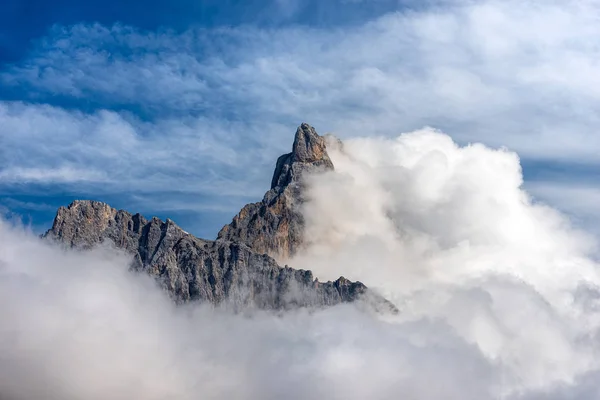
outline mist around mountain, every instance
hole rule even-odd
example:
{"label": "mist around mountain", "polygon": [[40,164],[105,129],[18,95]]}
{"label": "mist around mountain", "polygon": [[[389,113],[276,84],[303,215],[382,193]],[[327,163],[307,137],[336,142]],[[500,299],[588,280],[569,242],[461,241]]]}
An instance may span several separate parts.
{"label": "mist around mountain", "polygon": [[[297,130],[292,151],[277,160],[271,186],[261,201],[245,206],[214,240],[199,239],[180,229],[175,223],[116,210],[103,203],[82,200],[59,210],[53,226],[43,239],[4,220],[0,225],[0,398],[12,400],[63,399],[353,399],[597,399],[600,389],[598,351],[600,280],[594,237],[572,227],[568,219],[552,208],[536,202],[522,189],[522,172],[517,154],[476,144],[461,147],[441,131],[426,129],[392,138],[360,138],[343,141],[319,136],[313,128],[304,124]],[[378,302],[363,301],[369,292]],[[372,305],[394,305],[385,310]]]}
{"label": "mist around mountain", "polygon": [[398,312],[395,307],[379,295],[369,290],[361,282],[351,282],[342,276],[333,281],[322,283],[315,279],[310,270],[295,270],[286,266],[281,268],[273,257],[284,259],[294,255],[304,244],[304,219],[300,209],[305,200],[305,177],[334,169],[328,157],[324,139],[309,124],[304,123],[297,130],[291,152],[280,157],[277,161],[270,189],[261,202],[247,205],[220,231],[216,241],[200,239],[184,231],[169,219],[164,222],[156,218],[148,220],[139,214],[133,215],[100,202],[87,200],[75,202],[59,209],[51,229],[43,235],[44,239],[54,241],[67,248],[90,249],[98,245],[108,245],[132,255],[131,270],[151,274],[177,303],[188,302],[205,302],[238,310],[248,307],[277,310],[299,307],[315,307],[330,306],[345,302],[359,301],[377,311]]}

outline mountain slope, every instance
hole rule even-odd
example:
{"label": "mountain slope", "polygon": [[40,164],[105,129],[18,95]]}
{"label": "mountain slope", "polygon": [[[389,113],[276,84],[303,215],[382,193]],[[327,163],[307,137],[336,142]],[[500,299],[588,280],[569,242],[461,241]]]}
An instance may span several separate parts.
{"label": "mountain slope", "polygon": [[218,235],[219,239],[233,240],[245,243],[257,252],[268,254],[278,260],[288,259],[298,251],[303,242],[303,232],[304,220],[299,208],[303,201],[303,175],[321,171],[332,170],[334,167],[328,155],[324,138],[318,135],[314,128],[304,122],[297,130],[291,154],[284,154],[278,158],[272,180],[271,188],[265,195],[261,202],[248,204],[234,217],[232,222],[222,228]]}
{"label": "mountain slope", "polygon": [[308,124],[303,124],[297,131],[292,152],[279,158],[273,179],[272,187],[261,202],[245,206],[229,225],[222,229],[216,241],[199,239],[184,231],[168,218],[165,222],[155,218],[148,220],[139,214],[134,215],[122,210],[117,210],[101,202],[81,200],[59,209],[52,227],[43,237],[71,248],[89,249],[103,243],[114,245],[132,255],[132,269],[145,272],[155,277],[177,302],[206,301],[216,305],[228,304],[235,308],[256,307],[263,309],[284,309],[296,307],[318,307],[363,300],[377,309],[396,311],[394,306],[359,282],[352,282],[342,277],[333,282],[320,282],[308,271],[279,266],[269,254],[290,255],[301,245],[303,220],[296,205],[302,201],[302,174],[334,168],[326,152],[324,140]]}

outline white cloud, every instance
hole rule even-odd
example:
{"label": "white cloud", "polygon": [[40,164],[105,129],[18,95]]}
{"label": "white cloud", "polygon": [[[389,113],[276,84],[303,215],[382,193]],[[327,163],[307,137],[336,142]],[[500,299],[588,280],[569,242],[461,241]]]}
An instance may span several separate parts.
{"label": "white cloud", "polygon": [[91,171],[79,170],[63,166],[59,168],[55,169],[23,168],[11,168],[0,171],[0,182],[15,183],[29,183],[33,182],[46,183],[74,183],[82,181],[87,182],[94,182],[99,183],[104,180],[104,174],[99,171]]}
{"label": "white cloud", "polygon": [[[168,215],[175,210],[182,211],[176,221],[196,233],[211,237],[246,203],[260,198],[267,189],[274,161],[290,144],[285,139],[285,147],[271,135],[276,131],[294,133],[292,129],[272,123],[256,126],[202,117],[169,118],[151,123],[130,114],[104,110],[87,113],[46,105],[39,105],[16,102],[0,102],[0,186],[4,188],[6,195],[45,195],[50,203],[57,204],[53,197],[57,194],[108,201],[115,206],[150,215]],[[51,219],[52,213],[48,211],[46,219]],[[1,201],[6,206],[10,206],[6,200]]]}
{"label": "white cloud", "polygon": [[[0,183],[69,183],[94,185],[99,193],[127,190],[131,192],[157,192],[173,190],[183,192],[240,196],[252,194],[259,197],[263,190],[252,187],[258,171],[262,172],[261,155],[257,152],[264,151],[275,156],[278,152],[269,141],[246,129],[254,138],[237,136],[243,125],[201,118],[173,119],[163,120],[154,124],[141,121],[133,116],[105,110],[90,114],[44,105],[0,102],[0,142],[3,146]],[[232,180],[227,175],[228,169],[239,172],[239,168],[246,168],[248,185]],[[253,159],[260,161],[257,169],[251,166]],[[273,124],[268,124],[269,129],[277,129]]]}
{"label": "white cloud", "polygon": [[[92,108],[121,110],[84,113],[25,103],[3,103],[0,110],[1,140],[7,156],[1,167],[5,176],[19,177],[14,171],[43,171],[61,181],[61,169],[83,170],[97,180],[97,170],[105,174],[104,184],[94,190],[136,188],[144,179],[148,193],[169,188],[202,192],[214,188],[222,194],[260,196],[275,158],[288,147],[294,127],[303,120],[314,124],[320,132],[334,132],[344,138],[373,135],[392,136],[428,125],[442,129],[460,143],[478,141],[494,147],[506,146],[526,159],[596,164],[600,138],[595,132],[600,122],[596,105],[600,96],[596,73],[599,53],[595,42],[600,33],[597,1],[489,1],[480,2],[460,1],[430,3],[427,7],[403,9],[360,24],[317,29],[298,25],[276,28],[238,27],[188,30],[179,34],[165,29],[150,33],[126,26],[79,25],[54,28],[32,51],[29,58],[0,72],[0,80],[6,87],[25,87],[34,102],[61,100],[90,103]],[[141,121],[125,110],[136,110],[152,118]]]}
{"label": "white cloud", "polygon": [[[49,105],[14,102],[0,102],[0,182],[76,183],[80,190],[92,184],[94,193],[105,191],[155,194],[172,189],[193,194],[260,195],[275,156],[286,148],[295,124],[305,120],[348,139],[345,154],[332,152],[337,172],[316,178],[307,217],[310,236],[317,243],[291,265],[313,269],[322,277],[348,276],[384,290],[402,308],[400,317],[382,321],[344,306],[313,314],[295,313],[279,318],[257,313],[246,319],[204,308],[176,311],[148,281],[125,273],[125,259],[100,252],[85,257],[43,246],[28,234],[0,224],[0,387],[9,398],[45,399],[164,398],[262,399],[291,398],[396,398],[399,394],[420,399],[551,398],[596,399],[598,390],[598,294],[600,285],[593,238],[572,228],[566,218],[551,208],[532,202],[524,190],[518,157],[510,151],[455,144],[478,141],[495,147],[506,146],[527,158],[597,164],[598,127],[598,5],[596,1],[459,2],[413,11],[391,13],[362,25],[322,29],[298,26],[270,29],[248,27],[206,30],[144,32],[125,26],[77,25],[53,30],[26,61],[3,71],[1,83],[30,90],[30,101],[51,101],[56,96],[91,102],[98,111],[80,112]],[[584,185],[566,193],[540,182],[529,187],[560,206],[593,214],[596,189]],[[427,125],[441,127],[456,140],[429,129],[395,138],[398,133]],[[153,117],[147,121],[124,110],[138,107]]]}
{"label": "white cloud", "polygon": [[101,104],[138,104],[158,112],[166,109],[240,118],[250,125],[266,121],[295,121],[300,118],[345,136],[359,136],[366,132],[389,135],[431,124],[444,129],[461,141],[481,140],[491,145],[507,145],[526,157],[580,159],[596,163],[594,148],[600,145],[593,129],[599,123],[595,105],[600,95],[595,71],[597,67],[598,6],[597,2],[490,1],[482,2],[453,2],[420,10],[391,13],[363,25],[343,28],[320,29],[297,26],[266,30],[250,27],[207,30],[191,30],[178,35],[168,31],[149,33],[118,25],[110,28],[97,25],[56,28],[28,61],[3,73],[4,83],[26,84],[38,90],[84,98],[99,98]]}
{"label": "white cloud", "polygon": [[[339,307],[314,314],[299,312],[279,317],[258,313],[235,317],[222,310],[198,309],[175,309],[167,298],[144,277],[129,275],[125,258],[101,251],[90,254],[68,253],[43,245],[35,238],[2,224],[0,228],[0,288],[2,326],[0,330],[0,384],[2,396],[13,399],[73,399],[128,398],[161,399],[175,397],[182,399],[275,399],[284,397],[295,399],[328,397],[336,399],[370,398],[388,398],[400,390],[424,398],[435,398],[444,393],[450,398],[480,398],[488,393],[490,367],[475,350],[453,334],[444,324],[421,321],[404,325],[377,320],[350,307]],[[471,371],[452,368],[452,354],[479,373],[479,380],[467,388],[453,385],[456,379],[467,383],[472,376]],[[419,333],[425,334],[449,355],[440,359],[431,351],[413,342]],[[426,378],[437,379],[439,386],[424,385]]]}
{"label": "white cloud", "polygon": [[101,399],[105,398],[184,399],[317,399],[390,399],[401,395],[421,399],[510,399],[565,398],[594,399],[599,375],[598,348],[600,281],[598,266],[590,257],[594,242],[583,233],[572,229],[562,215],[549,208],[531,203],[521,187],[522,180],[517,155],[505,150],[493,150],[478,144],[462,148],[441,132],[425,130],[393,138],[365,138],[346,141],[344,151],[330,151],[337,171],[312,177],[307,208],[307,234],[316,243],[290,265],[310,267],[321,277],[343,274],[384,290],[402,310],[398,316],[376,316],[360,312],[350,304],[312,313],[299,311],[277,316],[257,311],[235,316],[224,310],[205,307],[176,308],[148,278],[128,273],[126,257],[101,248],[91,253],[64,252],[19,229],[0,222],[0,395],[12,399]]}
{"label": "white cloud", "polygon": [[361,280],[395,300],[405,318],[442,318],[469,343],[476,345],[488,359],[501,363],[505,388],[543,388],[561,381],[573,383],[577,375],[596,367],[593,354],[597,351],[594,339],[600,320],[588,296],[600,288],[600,269],[594,258],[597,248],[593,237],[572,227],[568,219],[550,207],[532,201],[522,187],[523,180],[517,155],[504,149],[496,150],[477,144],[460,147],[447,135],[430,128],[393,138],[358,138],[346,141],[341,149],[329,151],[336,170],[312,177],[304,210],[309,247],[287,263],[299,268],[311,268],[322,281],[339,275]]}

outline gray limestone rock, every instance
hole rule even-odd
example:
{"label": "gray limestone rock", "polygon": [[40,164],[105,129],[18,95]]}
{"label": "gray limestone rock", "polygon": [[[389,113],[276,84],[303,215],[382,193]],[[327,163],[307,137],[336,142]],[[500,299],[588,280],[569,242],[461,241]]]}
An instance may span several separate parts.
{"label": "gray limestone rock", "polygon": [[228,226],[221,230],[216,241],[199,239],[184,231],[171,220],[147,219],[141,215],[115,209],[103,203],[94,201],[77,201],[58,210],[52,228],[43,235],[44,239],[56,241],[69,248],[88,249],[104,243],[123,250],[132,255],[131,269],[153,275],[177,303],[199,301],[241,309],[248,307],[277,310],[299,307],[319,307],[360,300],[370,308],[379,311],[398,312],[393,305],[360,282],[352,282],[342,277],[333,282],[320,282],[308,271],[279,266],[273,257],[290,257],[303,243],[303,220],[298,207],[302,200],[302,175],[334,168],[327,154],[325,140],[309,125],[303,124],[297,129],[292,152],[278,159],[270,190],[266,193],[262,202],[246,205]]}
{"label": "gray limestone rock", "polygon": [[300,206],[304,200],[303,195],[303,178],[308,174],[335,169],[327,153],[325,138],[318,135],[314,128],[304,122],[297,130],[291,153],[285,154],[278,158],[272,180],[271,188],[264,196],[263,201],[246,205],[233,219],[231,223],[223,227],[218,235],[219,239],[238,241],[246,244],[256,252],[268,254],[278,260],[286,260],[292,257],[301,247],[304,242],[303,238],[304,220],[300,210]]}
{"label": "gray limestone rock", "polygon": [[319,282],[310,271],[281,267],[269,255],[256,253],[245,244],[222,240],[212,241],[199,239],[181,229],[171,219],[164,222],[156,218],[148,220],[139,214],[133,215],[125,211],[114,209],[104,203],[93,201],[75,201],[70,205],[59,209],[52,228],[44,234],[44,239],[56,241],[67,247],[86,250],[104,243],[121,249],[132,255],[131,269],[145,272],[156,278],[159,283],[177,303],[199,301],[228,306],[236,310],[251,307],[263,309],[282,310],[299,307],[320,307],[355,301],[363,298],[373,304],[394,311],[394,307],[384,299],[371,292],[361,282],[352,282],[342,277],[333,282]]}

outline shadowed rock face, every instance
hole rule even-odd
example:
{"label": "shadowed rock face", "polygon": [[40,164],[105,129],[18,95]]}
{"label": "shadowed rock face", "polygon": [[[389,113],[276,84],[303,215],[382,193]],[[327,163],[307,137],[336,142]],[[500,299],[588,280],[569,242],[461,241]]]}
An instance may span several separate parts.
{"label": "shadowed rock face", "polygon": [[342,277],[334,282],[322,283],[315,279],[310,271],[281,267],[268,255],[255,252],[244,244],[223,240],[211,241],[199,239],[184,231],[170,220],[164,222],[156,218],[148,220],[139,214],[133,215],[125,211],[115,209],[101,202],[89,201],[75,201],[70,205],[59,209],[52,228],[43,236],[73,248],[86,250],[101,244],[111,244],[133,255],[132,269],[145,272],[155,277],[164,289],[179,303],[194,301],[207,301],[215,305],[222,304],[229,305],[236,309],[251,307],[278,310],[299,307],[320,307],[355,301],[364,297],[372,305],[393,309],[385,300],[371,292],[360,282],[352,282]]}
{"label": "shadowed rock face", "polygon": [[133,215],[123,210],[117,210],[104,203],[93,201],[76,201],[67,207],[60,207],[51,228],[43,237],[68,247],[86,250],[101,244],[113,245],[132,255],[132,270],[145,272],[155,277],[163,288],[179,303],[194,301],[207,301],[216,305],[229,305],[236,309],[251,307],[280,310],[297,307],[320,307],[361,300],[376,310],[397,312],[394,306],[359,282],[352,282],[342,277],[335,281],[322,283],[313,278],[312,272],[279,266],[269,254],[292,254],[302,243],[302,219],[296,205],[302,198],[301,176],[307,172],[334,168],[326,152],[324,140],[310,126],[303,124],[297,131],[292,152],[279,158],[273,180],[273,186],[261,202],[245,206],[230,225],[224,227],[216,241],[199,239],[184,231],[168,218],[165,222],[155,217],[149,220],[138,214]]}
{"label": "shadowed rock face", "polygon": [[271,185],[271,189],[267,192],[261,202],[248,204],[234,217],[232,222],[221,229],[218,235],[218,239],[233,240],[243,242],[257,252],[268,254],[278,260],[285,260],[291,258],[301,247],[303,243],[304,220],[300,210],[300,206],[304,200],[303,195],[303,177],[308,174],[335,169],[327,153],[325,139],[317,134],[314,128],[304,122],[297,130],[291,154],[284,154],[278,158]]}

